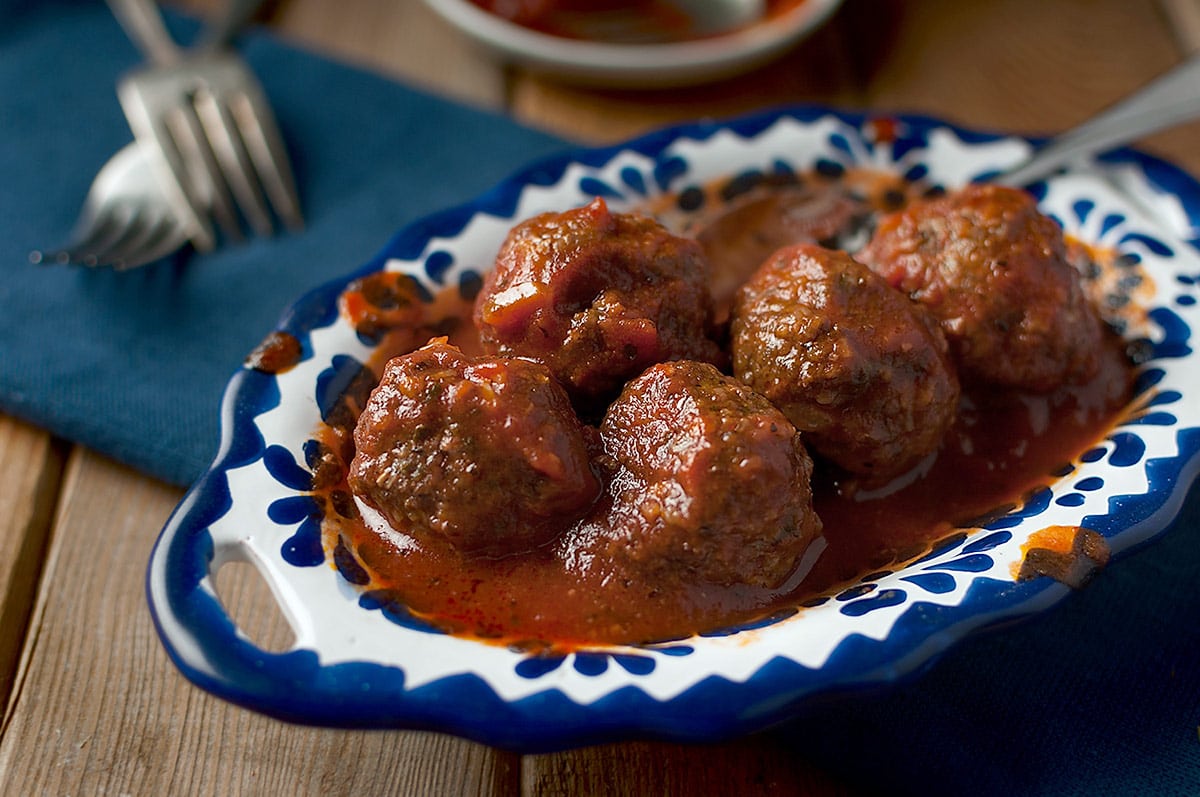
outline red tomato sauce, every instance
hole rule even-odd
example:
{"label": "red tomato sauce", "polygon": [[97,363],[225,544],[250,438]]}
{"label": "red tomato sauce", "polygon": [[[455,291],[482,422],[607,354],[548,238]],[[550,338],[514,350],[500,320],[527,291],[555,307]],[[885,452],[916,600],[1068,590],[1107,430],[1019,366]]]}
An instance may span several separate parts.
{"label": "red tomato sauce", "polygon": [[[586,542],[594,532],[581,520],[557,542],[528,553],[497,559],[464,556],[449,547],[422,543],[394,532],[373,530],[349,503],[345,472],[353,451],[353,421],[371,385],[360,385],[345,400],[350,409],[317,431],[332,467],[317,472],[315,493],[329,506],[324,527],[325,544],[334,562],[348,553],[366,571],[368,582],[360,586],[403,605],[410,613],[446,631],[532,650],[565,650],[590,644],[655,642],[726,628],[798,607],[820,596],[835,593],[868,573],[901,567],[944,539],[1019,506],[1031,490],[1048,485],[1072,470],[1078,458],[1130,413],[1134,371],[1122,338],[1109,334],[1098,374],[1088,382],[1039,395],[994,391],[965,391],[954,424],[936,456],[919,467],[907,486],[865,494],[818,464],[813,481],[815,510],[824,524],[822,551],[779,588],[696,585],[668,593],[595,560]],[[387,331],[369,367],[377,375],[389,357],[420,345],[437,333],[470,354],[480,348],[470,320],[471,305],[454,292],[435,297],[432,324],[416,329],[403,325]],[[343,296],[343,310],[354,322],[379,319],[365,306],[360,286]],[[1100,266],[1117,260],[1115,252],[1092,252],[1075,243],[1074,254],[1085,252]],[[395,277],[380,276],[386,293],[395,294]]]}
{"label": "red tomato sauce", "polygon": [[[695,30],[690,17],[669,0],[471,0],[476,6],[516,24],[546,34],[575,40],[680,42],[715,35]],[[767,0],[764,18],[767,22],[801,5],[805,0]]]}
{"label": "red tomato sauce", "polygon": [[[741,585],[718,589],[702,585],[674,595],[659,594],[654,585],[623,579],[600,563],[579,561],[572,546],[551,546],[526,554],[497,560],[465,557],[452,550],[378,534],[362,522],[339,519],[326,525],[326,546],[345,545],[373,576],[368,589],[388,592],[413,613],[450,632],[536,649],[546,645],[561,649],[587,644],[661,641],[746,622],[835,591],[871,571],[896,568],[928,551],[935,542],[1018,505],[1032,489],[1052,483],[1119,418],[1130,394],[1129,366],[1116,343],[1107,352],[1101,375],[1086,385],[1061,389],[1048,396],[967,396],[944,446],[921,479],[888,495],[861,499],[818,469],[814,482],[814,507],[824,524],[825,547],[809,573],[775,591]],[[577,527],[570,534],[584,540],[589,530]],[[329,488],[345,490],[344,482]]]}

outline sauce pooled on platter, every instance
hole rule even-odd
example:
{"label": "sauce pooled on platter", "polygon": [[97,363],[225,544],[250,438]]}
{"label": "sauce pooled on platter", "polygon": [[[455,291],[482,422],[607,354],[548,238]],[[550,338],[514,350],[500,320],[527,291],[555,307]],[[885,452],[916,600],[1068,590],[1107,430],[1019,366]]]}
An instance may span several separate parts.
{"label": "sauce pooled on platter", "polygon": [[1131,400],[1132,366],[1124,341],[1104,325],[1085,293],[1104,281],[1079,277],[1128,264],[1064,238],[1024,192],[980,186],[928,197],[896,177],[866,172],[755,185],[736,192],[714,185],[711,198],[683,194],[640,215],[613,213],[600,198],[582,207],[527,219],[513,228],[475,298],[448,291],[427,304],[410,278],[386,271],[362,278],[344,292],[341,309],[361,333],[381,341],[368,368],[345,392],[319,432],[311,458],[315,493],[325,501],[325,547],[341,570],[364,591],[448,632],[534,649],[661,641],[729,627],[803,605],[882,568],[893,568],[1019,504],[1029,492],[1052,482],[1108,430]]}

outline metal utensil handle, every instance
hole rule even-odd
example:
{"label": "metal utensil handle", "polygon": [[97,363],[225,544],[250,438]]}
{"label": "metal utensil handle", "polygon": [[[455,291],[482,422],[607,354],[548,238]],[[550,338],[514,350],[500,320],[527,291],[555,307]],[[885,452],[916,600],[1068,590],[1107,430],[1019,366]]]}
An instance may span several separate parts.
{"label": "metal utensil handle", "polygon": [[1033,153],[1029,159],[997,176],[992,182],[1014,186],[1025,185],[1043,177],[1083,154],[1098,153],[1200,116],[1200,57],[1193,57],[1152,81],[1127,98],[1116,103],[1076,128],[1051,140]]}
{"label": "metal utensil handle", "polygon": [[107,0],[110,9],[129,37],[142,51],[145,56],[155,64],[166,65],[177,63],[182,57],[182,51],[167,29],[159,9],[153,0]]}
{"label": "metal utensil handle", "polygon": [[[125,31],[149,60],[158,65],[168,65],[178,63],[186,53],[175,41],[168,30],[155,0],[107,0],[109,7]],[[202,53],[227,47],[242,29],[247,25],[264,0],[230,0],[219,17],[201,35],[195,48]]]}
{"label": "metal utensil handle", "polygon": [[263,4],[265,0],[230,0],[221,15],[205,30],[196,47],[204,52],[227,47],[250,22],[254,15]]}

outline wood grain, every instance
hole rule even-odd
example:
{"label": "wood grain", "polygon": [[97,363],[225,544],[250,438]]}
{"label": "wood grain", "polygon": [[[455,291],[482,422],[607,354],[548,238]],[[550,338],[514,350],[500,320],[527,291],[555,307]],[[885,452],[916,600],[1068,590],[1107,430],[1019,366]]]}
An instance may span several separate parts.
{"label": "wood grain", "polygon": [[[0,733],[0,794],[436,794],[525,795],[754,793],[759,794],[847,794],[848,790],[782,737],[766,734],[725,744],[691,745],[641,742],[522,757],[435,733],[352,732],[291,726],[233,706],[192,687],[169,662],[154,632],[143,594],[144,567],[158,531],[182,494],[80,448],[69,456],[44,433],[0,416],[0,609],[0,705],[9,697]],[[669,122],[733,114],[780,103],[823,102],[843,107],[933,113],[970,126],[1012,131],[1052,131],[1067,127],[1164,69],[1200,44],[1200,11],[1195,0],[995,0],[986,4],[938,0],[849,0],[827,27],[771,67],[716,84],[675,92],[602,91],[567,85],[503,66],[459,37],[419,3],[388,0],[291,0],[276,5],[270,22],[280,34],[309,48],[470,103],[507,111],[524,122],[587,142],[611,142]],[[232,571],[217,578],[220,595],[248,634],[268,647],[286,646],[289,635],[261,581]],[[1194,124],[1149,139],[1145,145],[1200,173]],[[177,0],[183,9],[210,14],[223,0]]]}
{"label": "wood grain", "polygon": [[[0,745],[0,794],[30,794],[32,784],[44,794],[388,794],[514,794],[517,789],[519,759],[469,742],[435,734],[350,732],[293,726],[230,705],[192,687],[169,662],[156,635],[143,596],[144,568],[157,533],[180,497],[180,492],[80,449],[69,460],[51,556],[47,561],[34,615],[35,628],[21,671],[12,714]],[[253,599],[271,601],[264,589]]]}
{"label": "wood grain", "polygon": [[[1174,9],[1169,15],[1154,0],[1103,0],[1085,1],[1002,0],[967,5],[953,0],[930,0],[902,4],[885,23],[893,28],[889,46],[872,57],[864,70],[865,100],[871,108],[929,114],[976,129],[1019,134],[1050,135],[1080,123],[1173,66],[1199,43],[1200,31],[1179,26],[1180,19],[1200,20],[1200,5],[1194,0],[1163,0]],[[1200,173],[1200,158],[1194,146],[1200,123],[1192,123],[1146,138],[1137,145]],[[876,25],[878,17],[865,12],[859,24],[865,29]]]}
{"label": "wood grain", "polygon": [[847,795],[852,792],[808,761],[794,748],[767,734],[724,744],[690,745],[659,743],[628,743],[599,746],[561,754],[526,757],[523,762],[522,794],[543,797],[572,797],[576,795],[779,795]]}
{"label": "wood grain", "polygon": [[0,710],[0,730],[6,725],[8,700],[13,686],[33,604],[42,562],[49,543],[53,514],[62,468],[63,446],[54,442],[48,434],[8,417],[0,416],[0,482],[4,487],[0,492]]}

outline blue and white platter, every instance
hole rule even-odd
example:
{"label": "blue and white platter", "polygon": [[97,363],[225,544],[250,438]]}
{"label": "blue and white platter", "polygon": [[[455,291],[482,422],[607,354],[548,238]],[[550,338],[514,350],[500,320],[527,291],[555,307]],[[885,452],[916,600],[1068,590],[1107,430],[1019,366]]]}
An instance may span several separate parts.
{"label": "blue and white platter", "polygon": [[[1018,580],[1015,574],[1032,534],[1049,526],[1086,527],[1104,536],[1117,568],[1121,554],[1167,530],[1200,466],[1200,363],[1193,331],[1200,329],[1200,185],[1177,168],[1134,150],[1121,149],[1030,186],[1042,209],[1080,240],[1115,249],[1139,271],[1139,322],[1125,331],[1149,352],[1139,369],[1138,400],[1144,408],[1079,456],[1072,469],[1008,514],[955,537],[903,568],[878,571],[830,598],[746,627],[653,645],[599,646],[551,657],[440,633],[365,595],[334,565],[322,544],[320,503],[313,501],[305,448],[341,389],[373,352],[338,310],[338,298],[352,280],[382,269],[410,272],[433,293],[446,289],[474,290],[512,224],[542,211],[572,208],[600,194],[618,211],[727,177],[857,167],[895,171],[952,189],[1021,161],[1033,145],[1026,139],[971,132],[926,117],[890,117],[887,136],[879,136],[879,119],[821,109],[793,108],[730,121],[677,126],[615,147],[579,151],[534,164],[474,201],[408,225],[359,271],[311,291],[295,303],[276,328],[300,341],[300,362],[274,375],[246,366],[229,382],[222,405],[220,453],[170,517],[148,563],[147,592],[158,632],[172,660],[190,681],[222,698],[287,721],[337,727],[434,729],[512,750],[538,751],[631,738],[711,741],[756,731],[786,720],[808,701],[850,689],[885,686],[928,663],[953,643],[987,626],[1047,610],[1071,591],[1049,576]],[[217,570],[235,560],[252,564],[268,583],[295,635],[294,645],[281,653],[261,649],[236,627],[214,590]]]}

